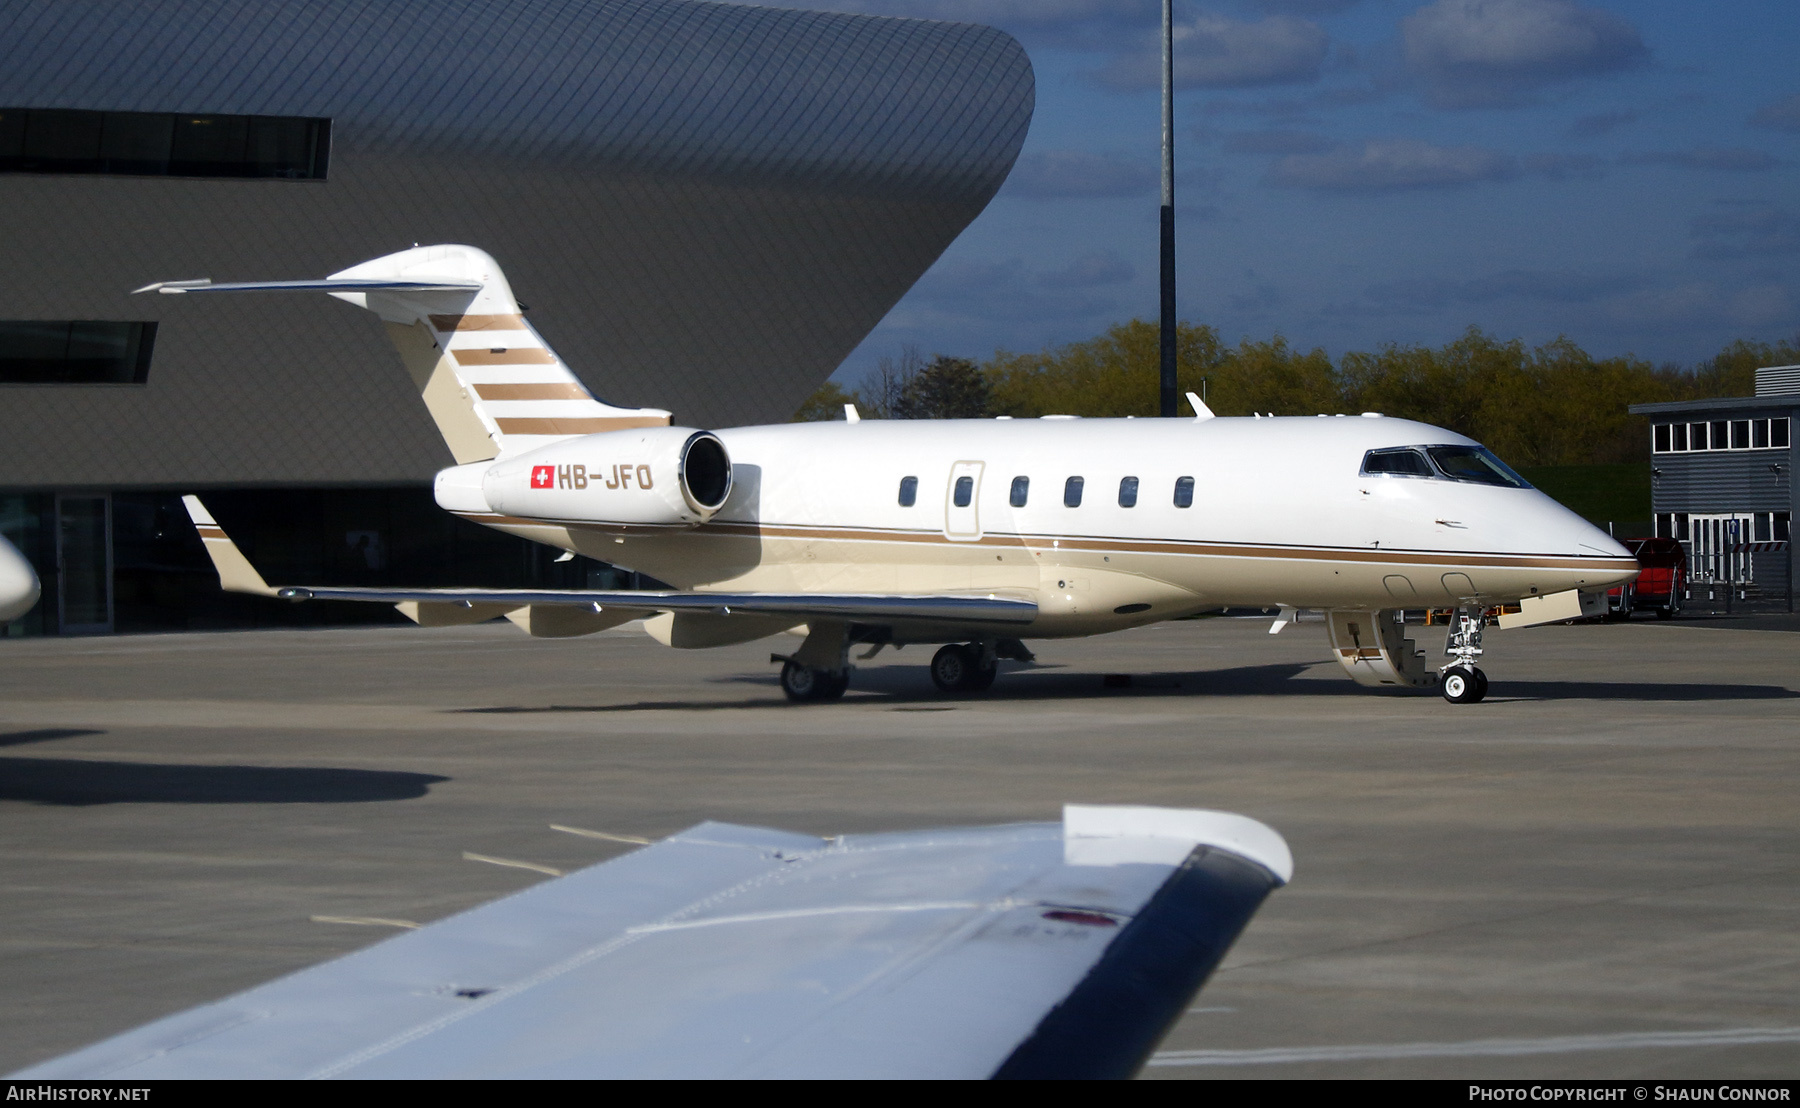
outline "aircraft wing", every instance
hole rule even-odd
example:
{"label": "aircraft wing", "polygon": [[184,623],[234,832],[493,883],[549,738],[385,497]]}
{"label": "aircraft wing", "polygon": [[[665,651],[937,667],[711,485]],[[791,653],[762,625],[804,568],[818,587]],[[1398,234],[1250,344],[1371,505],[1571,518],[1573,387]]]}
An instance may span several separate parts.
{"label": "aircraft wing", "polygon": [[849,594],[798,594],[662,591],[422,589],[390,589],[323,587],[281,587],[274,594],[292,600],[341,600],[398,603],[410,602],[463,604],[467,606],[499,604],[515,608],[530,605],[570,605],[651,612],[682,611],[793,616],[798,620],[836,617],[851,620],[924,620],[1029,624],[1037,614],[1036,602],[997,596]]}
{"label": "aircraft wing", "polygon": [[1200,810],[1068,805],[1063,822],[821,838],[708,822],[658,843],[226,999],[173,1016],[11,1076],[22,1079],[289,1078],[1121,1078],[1133,1075],[1188,1004],[1268,893],[1292,875],[1288,846],[1273,829],[1243,816]]}
{"label": "aircraft wing", "polygon": [[448,604],[469,607],[499,605],[495,612],[535,605],[559,605],[646,612],[691,611],[725,614],[794,616],[796,622],[832,617],[858,621],[904,620],[1027,624],[1037,616],[1035,601],[995,595],[923,594],[803,594],[630,590],[542,590],[451,588],[365,588],[324,586],[268,586],[195,495],[182,498],[227,591],[302,600],[339,600],[388,603]]}

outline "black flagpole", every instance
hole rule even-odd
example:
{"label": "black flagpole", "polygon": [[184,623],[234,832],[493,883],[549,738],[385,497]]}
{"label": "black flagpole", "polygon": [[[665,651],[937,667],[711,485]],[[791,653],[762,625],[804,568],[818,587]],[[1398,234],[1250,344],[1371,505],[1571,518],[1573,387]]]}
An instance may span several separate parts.
{"label": "black flagpole", "polygon": [[1173,418],[1177,413],[1177,346],[1173,150],[1172,0],[1163,0],[1162,11],[1161,197],[1160,218],[1160,416]]}

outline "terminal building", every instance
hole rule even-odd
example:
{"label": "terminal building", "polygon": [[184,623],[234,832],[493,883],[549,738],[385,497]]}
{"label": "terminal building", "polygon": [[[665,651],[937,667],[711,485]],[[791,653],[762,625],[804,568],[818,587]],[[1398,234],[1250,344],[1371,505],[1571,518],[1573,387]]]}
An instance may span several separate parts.
{"label": "terminal building", "polygon": [[129,295],[154,280],[315,278],[416,243],[467,242],[498,258],[531,321],[597,395],[619,405],[671,408],[678,423],[704,427],[785,421],[990,201],[1015,162],[1035,105],[1032,67],[1018,43],[992,27],[678,0],[0,0],[0,528],[37,564],[46,595],[8,634],[101,632],[343,619],[351,614],[218,594],[177,497],[198,491],[272,581],[431,585],[617,584],[598,563],[551,564],[548,551],[447,518],[430,501],[429,480],[452,460],[375,317],[317,295],[206,300]]}
{"label": "terminal building", "polygon": [[1791,590],[1793,563],[1790,535],[1796,504],[1793,477],[1795,424],[1800,418],[1800,365],[1757,369],[1756,396],[1634,405],[1628,411],[1650,418],[1653,508],[1658,536],[1681,540],[1688,554],[1688,578],[1693,585],[1773,592]]}

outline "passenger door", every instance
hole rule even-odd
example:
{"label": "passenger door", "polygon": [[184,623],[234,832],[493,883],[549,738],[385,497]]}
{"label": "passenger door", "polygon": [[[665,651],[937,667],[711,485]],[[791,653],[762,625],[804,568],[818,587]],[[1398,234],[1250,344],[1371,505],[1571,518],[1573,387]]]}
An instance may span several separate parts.
{"label": "passenger door", "polygon": [[954,541],[977,541],[982,535],[979,517],[979,500],[984,463],[979,461],[960,461],[953,464],[946,491],[945,536]]}

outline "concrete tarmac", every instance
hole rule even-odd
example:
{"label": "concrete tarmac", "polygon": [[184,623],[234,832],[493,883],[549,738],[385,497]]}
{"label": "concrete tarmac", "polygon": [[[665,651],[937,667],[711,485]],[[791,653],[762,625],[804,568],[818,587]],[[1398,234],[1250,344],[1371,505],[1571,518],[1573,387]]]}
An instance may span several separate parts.
{"label": "concrete tarmac", "polygon": [[930,687],[921,647],[863,662],[843,703],[793,707],[782,699],[766,657],[790,638],[710,651],[669,652],[630,627],[579,640],[530,641],[508,625],[0,641],[0,1073],[382,939],[398,921],[427,922],[547,878],[540,871],[467,858],[468,854],[569,871],[631,847],[552,830],[552,823],[652,839],[709,818],[823,834],[1058,818],[1063,801],[1201,806],[1245,812],[1280,829],[1297,856],[1293,885],[1274,894],[1146,1072],[1149,1077],[1795,1077],[1800,1071],[1800,634],[1644,621],[1490,633],[1490,700],[1474,707],[1359,689],[1328,659],[1322,624],[1303,622],[1272,638],[1265,621],[1216,619],[1158,626],[1087,641],[1037,644],[1039,665],[1008,665],[989,694],[949,700]]}

